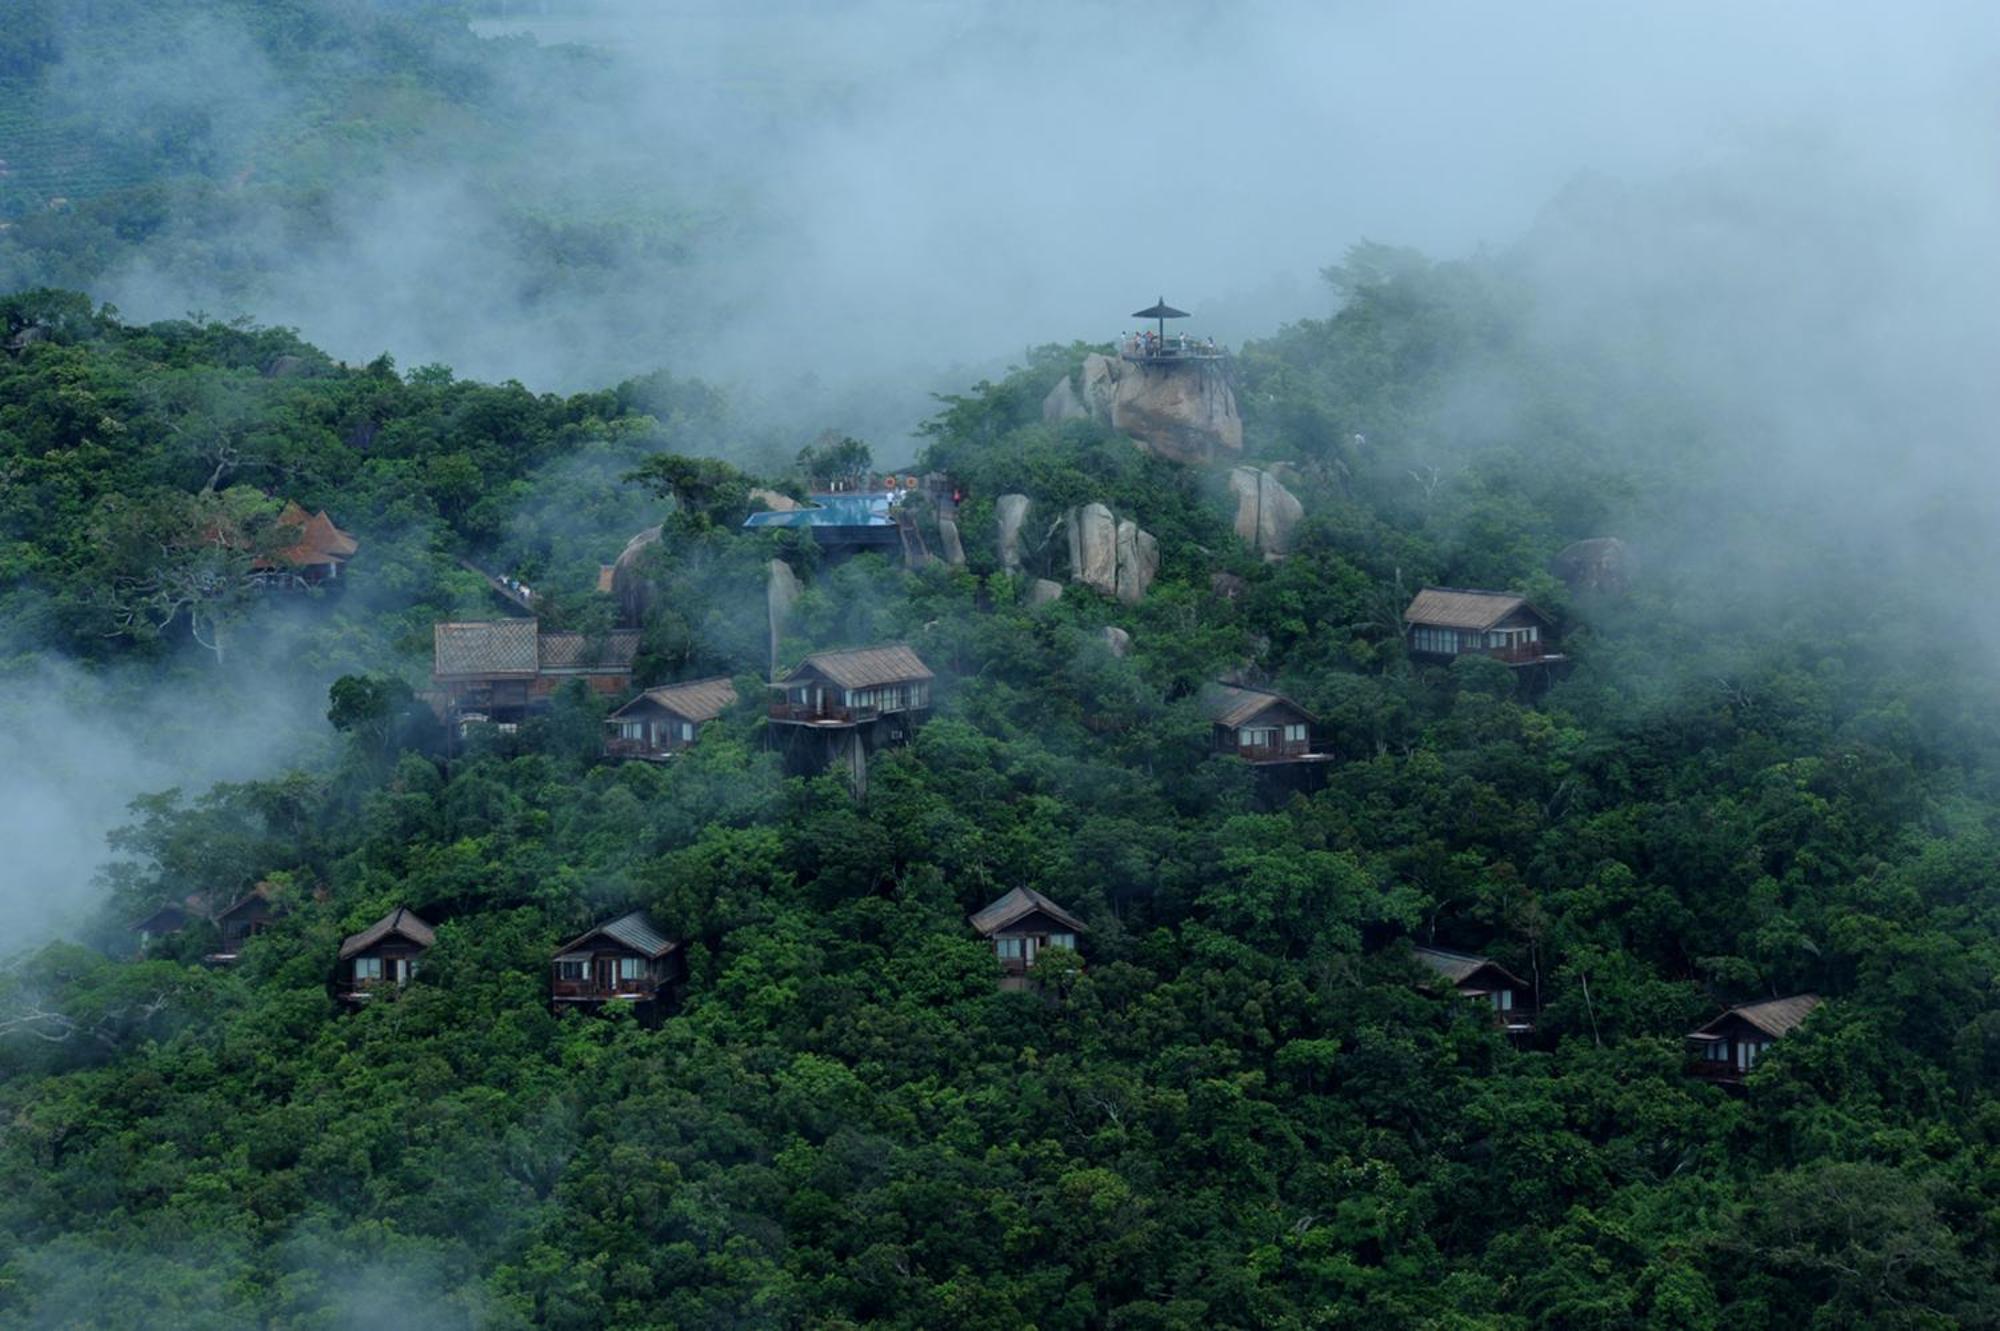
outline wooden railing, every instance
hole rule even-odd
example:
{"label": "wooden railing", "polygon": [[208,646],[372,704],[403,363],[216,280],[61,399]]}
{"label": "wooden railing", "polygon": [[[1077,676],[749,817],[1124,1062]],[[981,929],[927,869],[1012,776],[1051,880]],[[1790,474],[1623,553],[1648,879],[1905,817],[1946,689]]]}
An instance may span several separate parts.
{"label": "wooden railing", "polygon": [[881,714],[881,707],[872,705],[868,706],[845,707],[829,704],[812,705],[784,702],[770,704],[769,719],[786,722],[817,724],[856,724],[876,720]]}
{"label": "wooden railing", "polygon": [[1314,752],[1310,740],[1286,741],[1273,745],[1243,746],[1239,745],[1222,748],[1221,752],[1233,754],[1249,762],[1272,762],[1308,756]]}
{"label": "wooden railing", "polygon": [[1738,1069],[1732,1061],[1712,1061],[1697,1055],[1690,1060],[1688,1070],[1690,1075],[1700,1079],[1727,1084],[1737,1084],[1742,1082],[1747,1074],[1745,1070]]}
{"label": "wooden railing", "polygon": [[593,979],[565,980],[557,978],[551,981],[551,994],[553,998],[586,1001],[603,1001],[624,1000],[637,1002],[655,998],[659,982],[653,979],[617,980],[609,987],[601,985]]}
{"label": "wooden railing", "polygon": [[679,740],[653,741],[616,736],[606,738],[605,756],[617,758],[662,758],[670,756],[685,745]]}
{"label": "wooden railing", "polygon": [[1535,641],[1516,645],[1473,649],[1478,653],[1511,664],[1530,664],[1560,656],[1559,652],[1552,651],[1548,642]]}

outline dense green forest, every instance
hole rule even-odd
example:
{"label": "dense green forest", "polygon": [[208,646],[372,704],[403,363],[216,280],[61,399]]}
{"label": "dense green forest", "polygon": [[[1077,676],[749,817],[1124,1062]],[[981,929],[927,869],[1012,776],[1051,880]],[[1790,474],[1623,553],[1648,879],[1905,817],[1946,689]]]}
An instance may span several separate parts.
{"label": "dense green forest", "polygon": [[[1043,411],[1109,328],[1061,328],[992,378],[940,398],[916,438],[853,439],[820,405],[881,388],[758,352],[744,389],[686,374],[687,352],[768,296],[743,257],[819,240],[782,130],[839,125],[870,77],[904,78],[894,42],[861,61],[812,48],[834,28],[731,25],[724,5],[641,28],[664,49],[637,66],[466,20],[649,8],[480,0],[8,0],[0,17],[0,1326],[1202,1328],[2000,1328],[2000,687],[1977,608],[1994,552],[1983,435],[1945,292],[1905,278],[1896,248],[1932,243],[1919,208],[1876,210],[1835,150],[1791,143],[1769,176],[1703,170],[1650,190],[1586,176],[1512,243],[1456,262],[1362,242],[1325,273],[1324,316],[1229,349],[1245,461],[1283,479],[1304,513],[1281,560],[1238,536],[1225,466],[1183,465]],[[637,533],[645,590],[634,686],[728,676],[741,701],[672,762],[609,762],[604,718],[618,700],[568,687],[520,727],[453,732],[425,698],[437,622],[506,610],[480,569],[532,585],[534,610],[594,640],[631,608],[599,583]],[[875,753],[865,786],[786,765],[767,708],[770,561],[803,584],[777,653],[904,642],[936,672],[934,709],[906,743]],[[964,564],[829,556],[748,512],[875,463],[949,478]],[[684,945],[686,976],[662,1014],[550,1012],[551,955],[566,938],[633,909]],[[1406,649],[1403,611],[1423,586],[1510,589],[1560,630],[1568,668],[1552,678],[1470,656],[1445,667]],[[1220,677],[1281,689],[1316,716],[1333,761],[1286,779],[1216,751],[1201,690]],[[1811,991],[1826,1000],[1733,1088],[1694,1075],[1685,1035],[1731,1005]],[[1134,602],[1063,577],[1060,514],[1101,503],[1158,543],[1158,579]],[[345,1011],[333,985],[340,942],[402,905],[438,926],[420,974]],[[1029,886],[1085,923],[1014,993],[967,917]],[[360,542],[337,587],[274,594],[256,572],[290,537],[287,503],[324,511]],[[164,905],[262,891],[281,911],[229,967],[212,921],[139,945],[131,926]],[[1531,1034],[1442,990],[1419,945],[1491,956],[1534,998]],[[858,344],[899,331],[777,292],[777,339]],[[128,319],[110,292],[205,292],[261,318]],[[485,382],[424,359],[452,344],[586,391]],[[1621,577],[1580,590],[1555,573],[1560,552],[1619,538]],[[94,817],[53,807],[91,783],[143,791],[101,846]],[[937,216],[862,228],[923,275]],[[1238,95],[1164,77],[1171,133]],[[1009,571],[997,500],[1033,499],[1025,571]],[[267,324],[338,292],[344,341]],[[1005,25],[944,26],[925,60],[1014,39]],[[1008,273],[994,229],[980,278],[1045,291],[1070,270]],[[64,897],[63,937],[11,923],[21,899]]]}
{"label": "dense green forest", "polygon": [[[185,689],[222,687],[241,651],[194,641],[191,603],[149,600],[182,547],[159,533],[269,515],[279,495],[329,512],[364,541],[346,592],[276,605],[226,589],[203,607],[227,644],[253,644],[281,621],[289,662],[336,669],[325,754],[276,779],[158,795],[133,809],[96,933],[21,957],[0,981],[0,1317],[29,1325],[901,1326],[910,1327],[1961,1327],[2000,1323],[2000,1036],[1994,688],[1950,642],[1918,651],[1926,609],[1833,531],[1796,530],[1753,579],[1713,575],[1757,528],[1711,463],[1723,444],[1689,402],[1622,394],[1615,359],[1548,355],[1505,257],[1449,265],[1367,246],[1334,271],[1341,309],[1242,348],[1231,367],[1252,458],[1285,464],[1308,513],[1292,557],[1264,563],[1237,542],[1217,476],[1150,457],[1091,421],[1044,425],[1042,398],[1092,347],[1054,347],[938,406],[919,462],[964,484],[967,567],[815,562],[808,546],[736,530],[751,479],[788,483],[786,454],[700,385],[661,376],[567,399],[326,358],[285,331],[193,321],[134,327],[79,297],[42,291],[0,302],[0,616],[8,652],[150,665]],[[451,757],[404,687],[423,683],[430,621],[480,605],[462,554],[533,577],[558,622],[603,626],[593,575],[637,527],[664,520],[641,682],[734,673],[745,702],[671,765],[601,761],[602,704],[570,692],[543,719]],[[880,755],[863,799],[836,777],[786,777],[764,741],[762,565],[783,553],[808,582],[787,649],[905,639],[939,672],[937,712],[909,745]],[[1016,489],[1051,507],[1102,501],[1159,537],[1161,579],[1133,606],[1077,591],[1032,612],[995,556],[993,498]],[[1491,660],[1425,667],[1404,652],[1400,610],[1420,584],[1517,588],[1562,622],[1575,670],[1539,697]],[[686,992],[662,1024],[549,1015],[547,958],[561,938],[636,906],[688,943]],[[1316,711],[1339,758],[1316,789],[1278,794],[1208,744],[1197,689],[1245,669]],[[966,914],[1025,884],[1086,920],[1081,965],[1048,963],[1039,992],[1004,993]],[[1681,1036],[1727,1004],[1804,990],[1830,1000],[1731,1093],[1688,1076]],[[162,902],[265,884],[289,909],[228,971],[194,964],[213,939],[197,928],[138,960],[123,926]],[[327,986],[339,938],[404,904],[441,926],[424,973],[396,996],[341,1016]],[[1534,980],[1541,1018],[1521,1043],[1423,983],[1412,942],[1481,951]],[[1547,568],[1567,542],[1628,536],[1646,556],[1628,594],[1574,598]],[[1464,444],[1445,387],[1502,379],[1518,394],[1509,427]],[[1708,515],[1702,538],[1676,548],[1661,533],[1687,513]]]}

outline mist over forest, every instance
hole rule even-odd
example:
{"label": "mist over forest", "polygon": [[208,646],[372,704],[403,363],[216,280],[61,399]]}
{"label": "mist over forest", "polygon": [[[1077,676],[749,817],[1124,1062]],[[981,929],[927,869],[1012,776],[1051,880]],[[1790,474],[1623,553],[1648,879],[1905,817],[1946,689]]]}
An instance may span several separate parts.
{"label": "mist over forest", "polygon": [[955,3],[938,0],[9,0],[0,18],[0,1282],[0,1324],[29,1326],[908,1327],[1934,1328],[2000,1326],[2000,633],[1976,607],[2000,594],[2000,264],[2000,13],[1991,6]]}

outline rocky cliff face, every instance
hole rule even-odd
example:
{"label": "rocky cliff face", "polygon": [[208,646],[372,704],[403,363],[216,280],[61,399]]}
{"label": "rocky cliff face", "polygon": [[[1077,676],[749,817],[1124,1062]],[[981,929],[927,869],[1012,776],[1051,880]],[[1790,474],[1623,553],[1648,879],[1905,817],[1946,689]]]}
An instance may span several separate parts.
{"label": "rocky cliff face", "polygon": [[1229,472],[1228,486],[1237,503],[1234,527],[1239,538],[1267,559],[1280,559],[1291,552],[1294,530],[1303,517],[1303,508],[1300,502],[1278,479],[1267,472],[1252,467],[1236,467]]}
{"label": "rocky cliff face", "polygon": [[1043,415],[1049,424],[1088,417],[1129,436],[1149,452],[1186,464],[1204,464],[1243,450],[1242,421],[1220,365],[1212,362],[1145,367],[1095,353],[1086,358],[1076,382],[1065,377],[1044,400]]}

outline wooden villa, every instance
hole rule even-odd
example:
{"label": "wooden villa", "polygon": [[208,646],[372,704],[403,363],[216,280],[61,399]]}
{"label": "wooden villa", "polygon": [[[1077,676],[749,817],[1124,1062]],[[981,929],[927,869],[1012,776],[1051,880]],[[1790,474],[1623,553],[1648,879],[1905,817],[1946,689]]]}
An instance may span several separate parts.
{"label": "wooden villa", "polygon": [[1042,953],[1053,947],[1076,951],[1078,935],[1086,930],[1079,920],[1033,888],[1014,889],[968,919],[977,934],[991,942],[1003,973],[999,983],[1002,990],[1017,991],[1032,987],[1028,973]]}
{"label": "wooden villa", "polygon": [[609,757],[663,760],[696,743],[702,728],[736,705],[739,697],[730,678],[720,676],[650,689],[610,714],[605,723],[608,730],[606,752]]}
{"label": "wooden villa", "polygon": [[206,918],[206,900],[199,894],[191,894],[181,901],[164,904],[145,917],[132,923],[128,928],[138,936],[138,945],[142,955],[157,941],[180,932],[190,924]]}
{"label": "wooden villa", "polygon": [[365,929],[344,939],[338,954],[337,988],[341,1002],[355,1006],[367,1002],[377,991],[400,988],[415,976],[421,956],[436,942],[433,927],[406,908],[400,906]]}
{"label": "wooden villa", "polygon": [[358,552],[358,540],[336,526],[323,509],[309,516],[297,502],[287,502],[276,523],[297,537],[292,544],[253,561],[252,577],[261,585],[274,588],[299,589],[337,583],[348,560]]}
{"label": "wooden villa", "polygon": [[874,647],[828,651],[810,655],[772,687],[780,696],[769,707],[770,734],[786,755],[786,768],[796,774],[822,770],[837,761],[844,764],[856,792],[866,792],[868,755],[887,744],[907,742],[932,703],[933,673],[910,647],[899,643]]}
{"label": "wooden villa", "polygon": [[1823,1001],[1817,994],[1806,993],[1731,1008],[1686,1036],[1692,1059],[1691,1069],[1696,1076],[1728,1085],[1740,1085],[1769,1045],[1796,1029]]}
{"label": "wooden villa", "polygon": [[550,697],[565,683],[577,678],[598,695],[615,696],[628,692],[640,636],[637,630],[615,630],[599,636],[542,630],[538,619],[523,618],[488,621],[442,622],[434,625],[433,697],[442,719],[461,728],[470,723],[490,721],[507,727],[548,706]]}
{"label": "wooden villa", "polygon": [[626,1001],[644,1009],[654,1004],[683,973],[684,963],[679,942],[668,939],[643,911],[634,911],[598,926],[560,947],[553,959],[551,1002],[558,1013],[565,1008],[595,1009],[610,1001]]}
{"label": "wooden villa", "polygon": [[1216,753],[1232,755],[1255,764],[1326,762],[1334,756],[1315,743],[1313,731],[1318,719],[1281,693],[1249,686],[1212,683],[1203,690],[1200,701],[1204,713],[1211,725],[1211,747]]}
{"label": "wooden villa", "polygon": [[245,944],[252,938],[269,928],[281,911],[277,904],[269,899],[267,884],[261,883],[214,916],[221,935],[218,951],[203,958],[210,965],[232,965],[238,960]]}
{"label": "wooden villa", "polygon": [[1414,948],[1416,959],[1450,987],[1459,997],[1490,1007],[1495,1020],[1509,1037],[1520,1037],[1533,1033],[1535,1011],[1533,990],[1528,983],[1489,958],[1427,946]]}
{"label": "wooden villa", "polygon": [[774,723],[827,729],[862,726],[886,719],[912,717],[930,708],[933,673],[907,645],[893,645],[828,651],[811,654],[774,686],[783,696],[771,705],[769,715]]}
{"label": "wooden villa", "polygon": [[1554,642],[1554,622],[1516,593],[1448,588],[1423,588],[1403,614],[1410,655],[1437,660],[1451,660],[1464,655],[1483,655],[1520,668],[1564,661]]}

